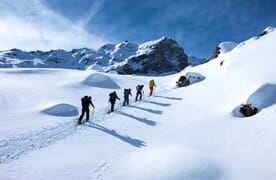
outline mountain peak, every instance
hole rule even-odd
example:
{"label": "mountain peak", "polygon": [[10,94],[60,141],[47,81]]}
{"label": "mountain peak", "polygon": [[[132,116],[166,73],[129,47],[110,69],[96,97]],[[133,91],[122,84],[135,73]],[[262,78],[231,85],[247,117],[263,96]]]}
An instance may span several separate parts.
{"label": "mountain peak", "polygon": [[124,74],[158,74],[174,72],[178,72],[184,69],[188,64],[188,58],[183,49],[174,39],[163,37],[157,40],[146,42],[140,45],[136,55],[130,57],[121,65],[117,69],[119,73]]}
{"label": "mountain peak", "polygon": [[[100,65],[104,71],[108,72],[115,69],[118,73],[125,74],[130,74],[134,73],[143,74],[159,74],[173,72],[178,72],[184,69],[189,64],[187,56],[181,46],[174,39],[167,37],[162,37],[156,40],[149,41],[139,45],[126,40],[117,44],[105,44],[97,50],[86,48],[74,49],[70,51],[60,50],[53,50],[45,52],[41,51],[37,51],[25,52],[18,49],[13,49],[9,51],[3,51],[0,55],[0,67],[26,67],[53,68],[57,67],[60,68],[79,69],[83,70],[88,68],[99,69]],[[37,63],[38,60],[43,63]]]}

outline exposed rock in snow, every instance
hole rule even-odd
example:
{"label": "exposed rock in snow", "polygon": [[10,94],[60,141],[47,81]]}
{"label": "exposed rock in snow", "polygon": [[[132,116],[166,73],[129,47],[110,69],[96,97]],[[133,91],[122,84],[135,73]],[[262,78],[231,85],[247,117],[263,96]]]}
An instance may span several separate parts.
{"label": "exposed rock in snow", "polygon": [[275,30],[275,28],[271,27],[267,27],[267,28],[263,30],[265,31],[262,31],[259,35],[259,37],[263,36]]}
{"label": "exposed rock in snow", "polygon": [[219,44],[215,49],[213,53],[210,58],[210,60],[217,58],[220,54],[224,54],[230,51],[235,48],[238,44],[233,42],[223,42]]}

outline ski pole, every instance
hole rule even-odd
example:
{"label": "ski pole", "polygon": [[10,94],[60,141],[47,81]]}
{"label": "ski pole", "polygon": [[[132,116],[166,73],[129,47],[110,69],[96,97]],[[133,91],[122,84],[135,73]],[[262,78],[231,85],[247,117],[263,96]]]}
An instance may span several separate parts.
{"label": "ski pole", "polygon": [[91,118],[91,122],[93,122],[94,118],[94,109],[93,107]]}
{"label": "ski pole", "polygon": [[119,112],[121,109],[122,105],[121,104],[121,100],[119,100]]}

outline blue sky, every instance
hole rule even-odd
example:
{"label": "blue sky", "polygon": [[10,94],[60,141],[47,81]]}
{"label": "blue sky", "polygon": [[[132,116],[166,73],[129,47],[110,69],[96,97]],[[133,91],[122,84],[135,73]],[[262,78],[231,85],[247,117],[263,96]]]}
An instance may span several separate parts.
{"label": "blue sky", "polygon": [[[30,36],[36,43],[36,47],[44,49],[51,48],[65,48],[70,49],[79,46],[85,46],[93,48],[97,48],[104,43],[118,43],[125,40],[136,43],[141,43],[159,38],[163,36],[174,38],[184,49],[187,54],[199,57],[209,57],[216,45],[221,42],[226,41],[240,42],[258,34],[267,26],[272,26],[276,27],[276,0],[214,0],[210,1],[206,0],[149,0],[145,1],[139,0],[38,0],[21,0],[33,5],[27,7],[22,2],[17,5],[11,4],[12,1],[17,4],[17,0],[3,0],[0,4],[0,15],[7,17],[12,17],[21,23],[30,29],[29,31],[36,33],[38,36]],[[19,35],[17,45],[20,47],[29,40]],[[6,30],[20,34],[12,28]],[[5,17],[3,21],[10,25],[10,21],[5,21]],[[21,10],[15,12],[14,7]],[[20,38],[26,39],[20,43]],[[26,33],[24,29],[22,34]],[[1,14],[1,10],[5,12]]]}

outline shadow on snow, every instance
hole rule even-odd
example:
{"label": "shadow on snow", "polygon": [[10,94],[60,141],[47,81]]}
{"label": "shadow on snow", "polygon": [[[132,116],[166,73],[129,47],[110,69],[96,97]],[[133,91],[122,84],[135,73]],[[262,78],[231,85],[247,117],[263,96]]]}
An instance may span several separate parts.
{"label": "shadow on snow", "polygon": [[162,96],[158,95],[159,96],[153,96],[159,98],[163,98],[171,100],[182,100],[182,98],[170,97],[166,96]]}
{"label": "shadow on snow", "polygon": [[153,101],[148,100],[144,100],[143,102],[150,103],[156,105],[162,106],[167,107],[165,106],[169,106],[172,104],[166,103],[161,103]]}
{"label": "shadow on snow", "polygon": [[118,133],[113,129],[109,129],[105,127],[98,124],[92,123],[87,123],[87,126],[101,131],[111,135],[118,138],[119,139],[136,147],[142,148],[140,147],[146,146],[146,142],[142,141],[138,139],[134,139],[128,136],[124,136]]}
{"label": "shadow on snow", "polygon": [[115,113],[126,116],[134,119],[138,121],[146,124],[152,126],[156,126],[156,122],[151,120],[149,120],[146,118],[140,118],[135,116],[131,114],[129,114],[122,112],[120,112],[120,111]]}
{"label": "shadow on snow", "polygon": [[133,105],[129,105],[130,108],[135,108],[145,111],[156,114],[160,114],[161,116],[162,112],[163,111],[150,109],[140,107]]}

